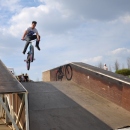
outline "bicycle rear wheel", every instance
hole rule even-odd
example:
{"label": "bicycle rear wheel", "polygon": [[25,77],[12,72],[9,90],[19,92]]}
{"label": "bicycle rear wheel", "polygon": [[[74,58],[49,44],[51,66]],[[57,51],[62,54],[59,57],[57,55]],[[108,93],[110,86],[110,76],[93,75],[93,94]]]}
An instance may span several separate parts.
{"label": "bicycle rear wheel", "polygon": [[28,60],[27,63],[27,70],[31,69],[30,68],[30,60]]}
{"label": "bicycle rear wheel", "polygon": [[30,59],[28,54],[26,63],[27,65],[27,70],[31,69],[30,68]]}
{"label": "bicycle rear wheel", "polygon": [[67,80],[71,80],[72,78],[73,72],[72,71],[72,67],[70,65],[66,65],[65,70],[65,75]]}
{"label": "bicycle rear wheel", "polygon": [[61,72],[57,71],[56,76],[56,81],[62,81],[63,75]]}

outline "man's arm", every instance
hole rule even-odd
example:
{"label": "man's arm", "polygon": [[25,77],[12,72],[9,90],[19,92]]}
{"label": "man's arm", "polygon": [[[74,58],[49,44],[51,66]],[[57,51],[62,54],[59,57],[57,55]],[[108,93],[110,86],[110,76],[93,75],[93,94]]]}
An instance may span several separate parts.
{"label": "man's arm", "polygon": [[23,35],[22,39],[23,41],[27,33],[27,30],[26,30]]}

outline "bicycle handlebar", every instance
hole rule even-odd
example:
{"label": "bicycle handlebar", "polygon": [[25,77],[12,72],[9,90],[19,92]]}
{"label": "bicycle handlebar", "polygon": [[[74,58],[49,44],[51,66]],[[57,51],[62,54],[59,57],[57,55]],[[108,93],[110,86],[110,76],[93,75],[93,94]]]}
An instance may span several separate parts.
{"label": "bicycle handlebar", "polygon": [[[33,42],[37,40],[35,39],[28,42]],[[20,40],[25,41],[26,41],[28,40],[22,39]]]}

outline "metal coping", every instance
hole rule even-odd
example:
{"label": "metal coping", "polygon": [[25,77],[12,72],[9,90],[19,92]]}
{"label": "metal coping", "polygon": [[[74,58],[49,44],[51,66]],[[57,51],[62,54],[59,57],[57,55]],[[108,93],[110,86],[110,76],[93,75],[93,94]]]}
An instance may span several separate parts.
{"label": "metal coping", "polygon": [[17,93],[27,93],[27,91],[22,84],[18,81],[17,80],[11,73],[0,59],[0,94],[4,94]]}
{"label": "metal coping", "polygon": [[130,79],[125,77],[125,76],[120,75],[112,72],[101,69],[87,64],[80,62],[71,62],[73,63],[69,63],[71,64],[79,67],[93,72],[96,73],[101,74],[99,75],[103,75],[109,78],[122,82],[126,84],[130,85]]}

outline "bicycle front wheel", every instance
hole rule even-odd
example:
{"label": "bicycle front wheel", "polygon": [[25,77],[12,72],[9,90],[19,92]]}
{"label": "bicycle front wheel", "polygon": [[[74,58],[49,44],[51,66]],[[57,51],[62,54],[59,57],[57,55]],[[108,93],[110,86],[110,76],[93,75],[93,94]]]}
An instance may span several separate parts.
{"label": "bicycle front wheel", "polygon": [[32,44],[31,49],[31,54],[32,52],[30,59],[31,57],[31,62],[33,62],[34,58],[34,46]]}
{"label": "bicycle front wheel", "polygon": [[71,80],[72,78],[73,72],[72,71],[72,67],[70,65],[66,65],[65,70],[65,75],[67,80]]}

